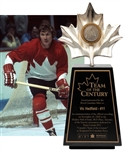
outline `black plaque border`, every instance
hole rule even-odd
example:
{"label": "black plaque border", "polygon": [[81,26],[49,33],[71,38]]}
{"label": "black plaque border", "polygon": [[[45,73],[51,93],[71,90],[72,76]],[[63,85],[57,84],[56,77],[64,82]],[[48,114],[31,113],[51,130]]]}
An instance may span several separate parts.
{"label": "black plaque border", "polygon": [[[65,134],[64,141],[64,145],[77,146],[81,145],[82,146],[88,146],[88,144],[91,144],[91,146],[100,146],[101,143],[101,146],[106,146],[106,145],[110,146],[115,145],[121,145],[121,139],[120,135],[119,124],[117,108],[116,109],[117,105],[115,104],[116,102],[116,95],[114,93],[115,88],[114,86],[114,90],[111,83],[113,82],[115,86],[113,73],[113,69],[112,67],[108,67],[104,68],[106,67],[98,68],[99,67],[89,69],[85,67],[84,69],[81,67],[76,68],[78,67],[73,67],[72,70],[72,74],[70,82],[70,86],[72,87],[70,92],[69,99],[70,97],[68,107],[69,112],[68,110],[67,114],[66,123],[67,126],[65,128]],[[113,110],[115,123],[116,130],[116,134],[117,140],[115,141],[77,141],[79,140],[75,141],[69,141],[68,138],[70,123],[70,119],[69,119],[71,116],[72,101],[74,88],[75,76],[75,74],[78,72],[108,72],[109,74],[110,82],[112,97]]]}

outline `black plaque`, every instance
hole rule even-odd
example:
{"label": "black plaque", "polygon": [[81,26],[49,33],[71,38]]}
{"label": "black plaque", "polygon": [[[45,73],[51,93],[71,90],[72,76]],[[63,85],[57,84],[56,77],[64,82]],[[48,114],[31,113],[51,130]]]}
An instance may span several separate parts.
{"label": "black plaque", "polygon": [[96,65],[92,67],[88,65],[81,65],[83,66],[78,65],[80,66],[75,66],[72,68],[70,86],[70,92],[68,105],[66,121],[64,137],[64,145],[69,145],[70,150],[71,149],[78,148],[85,148],[85,149],[89,148],[94,149],[92,148],[100,149],[98,148],[105,149],[114,149],[116,145],[117,146],[121,146],[121,141],[119,121],[118,114],[116,96],[114,79],[113,72],[113,68],[109,65]]}

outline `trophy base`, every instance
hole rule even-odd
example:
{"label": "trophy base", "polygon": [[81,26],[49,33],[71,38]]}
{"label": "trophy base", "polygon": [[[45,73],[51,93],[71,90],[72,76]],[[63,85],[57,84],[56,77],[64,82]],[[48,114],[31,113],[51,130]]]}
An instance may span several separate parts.
{"label": "trophy base", "polygon": [[115,147],[113,146],[102,146],[104,147],[100,146],[69,146],[69,149],[115,149]]}
{"label": "trophy base", "polygon": [[115,88],[115,82],[113,73],[113,69],[111,65],[94,65],[94,67],[88,66],[90,65],[83,65],[73,66],[72,69],[70,85],[70,91],[68,104],[66,120],[64,136],[64,145],[69,145],[70,150],[71,149],[115,149],[115,146],[121,146],[121,141],[119,121],[118,115],[116,95]]}

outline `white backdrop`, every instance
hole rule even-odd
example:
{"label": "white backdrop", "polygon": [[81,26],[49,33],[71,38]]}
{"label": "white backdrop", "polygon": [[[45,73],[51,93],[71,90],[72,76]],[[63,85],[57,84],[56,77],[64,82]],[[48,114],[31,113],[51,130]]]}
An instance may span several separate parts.
{"label": "white backdrop", "polygon": [[[110,64],[114,67],[114,72],[116,91],[118,108],[120,124],[121,133],[122,141],[122,146],[114,148],[117,150],[124,150],[125,148],[125,144],[124,146],[125,140],[125,124],[124,117],[125,109],[123,104],[125,99],[124,92],[125,87],[124,89],[125,82],[124,77],[125,77],[124,68],[125,60],[124,56],[125,52],[124,46],[125,42],[124,36],[125,38],[125,19],[124,15],[125,13],[124,0],[33,0],[10,0],[0,0],[0,15],[19,15],[17,14],[24,15],[71,15],[84,14],[88,6],[89,2],[91,2],[93,6],[96,13],[103,13],[104,17],[104,26],[107,26],[107,24],[111,24],[113,26],[117,24],[121,25],[119,33],[123,38],[115,44],[112,52],[113,56],[112,58],[100,57],[94,59],[95,63],[100,64]],[[63,137],[42,137],[44,136],[38,137],[2,137],[1,135],[0,140],[0,149],[3,150],[10,149],[12,148],[13,150],[22,149],[38,150],[41,149],[60,149],[67,150],[70,148],[67,146],[63,146]],[[85,63],[89,63],[89,58],[85,58]]]}

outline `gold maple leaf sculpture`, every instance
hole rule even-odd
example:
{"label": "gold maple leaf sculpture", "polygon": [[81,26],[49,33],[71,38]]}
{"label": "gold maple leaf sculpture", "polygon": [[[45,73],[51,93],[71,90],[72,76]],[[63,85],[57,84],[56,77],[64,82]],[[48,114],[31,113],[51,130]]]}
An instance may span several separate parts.
{"label": "gold maple leaf sculpture", "polygon": [[62,36],[58,39],[61,41],[66,44],[69,48],[71,53],[71,57],[73,58],[82,57],[89,57],[90,59],[90,65],[93,66],[94,64],[94,57],[97,56],[102,56],[111,57],[112,55],[112,49],[115,43],[122,38],[119,34],[119,31],[120,25],[112,26],[109,23],[106,28],[107,29],[104,29],[103,24],[103,14],[97,14],[94,10],[90,2],[86,11],[82,16],[82,14],[78,14],[77,17],[77,23],[76,28],[71,24],[69,27],[61,26]]}

